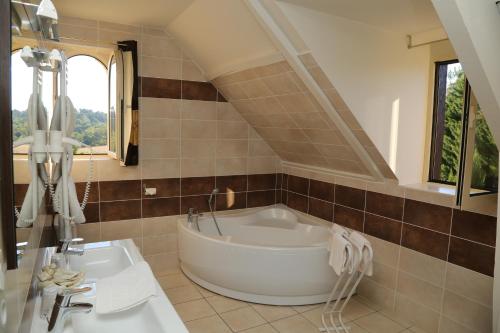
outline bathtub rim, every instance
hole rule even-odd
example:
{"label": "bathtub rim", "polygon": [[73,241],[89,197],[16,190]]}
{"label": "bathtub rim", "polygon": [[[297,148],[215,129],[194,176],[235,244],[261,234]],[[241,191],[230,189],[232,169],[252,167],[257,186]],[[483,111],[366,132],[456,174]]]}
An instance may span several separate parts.
{"label": "bathtub rim", "polygon": [[[196,237],[201,238],[207,241],[215,242],[227,246],[235,246],[253,249],[281,251],[291,250],[312,251],[316,250],[327,249],[328,241],[326,241],[312,245],[302,246],[284,246],[256,245],[233,242],[223,239],[219,239],[221,236],[208,236],[198,231],[189,228],[187,222],[187,216],[182,218],[178,219],[177,224],[178,228],[178,232],[184,231]],[[267,209],[278,208],[287,210],[294,214],[298,219],[297,223],[314,226],[328,228],[324,225],[313,223],[309,224],[300,222],[301,216],[299,215],[293,210],[288,209],[288,207],[281,205],[270,205],[272,206],[258,207],[261,209],[256,209],[248,212],[247,214],[240,212],[232,214],[220,215],[224,217],[250,215]]]}

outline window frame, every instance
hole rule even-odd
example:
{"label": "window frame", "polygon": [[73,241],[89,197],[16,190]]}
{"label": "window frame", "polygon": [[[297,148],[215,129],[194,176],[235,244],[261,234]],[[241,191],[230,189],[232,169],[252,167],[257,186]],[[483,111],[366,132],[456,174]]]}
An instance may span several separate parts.
{"label": "window frame", "polygon": [[[440,78],[439,71],[439,67],[443,65],[447,65],[456,63],[460,63],[458,59],[450,59],[452,60],[440,61],[435,61],[433,96],[432,121],[431,141],[430,150],[429,161],[428,176],[427,180],[428,182],[441,184],[453,186],[457,186],[457,182],[451,182],[445,181],[438,179],[433,179],[435,163],[434,161],[436,153],[436,134],[439,114],[438,110],[438,104],[440,101],[438,91],[439,80]],[[463,115],[466,111],[465,104],[464,105]],[[462,131],[463,133],[463,117],[462,115]],[[457,180],[458,178],[458,174],[459,170],[457,170]],[[468,113],[468,106],[467,111]]]}
{"label": "window frame", "polygon": [[[437,128],[440,115],[438,111],[440,100],[439,88],[440,80],[440,66],[460,63],[459,59],[450,59],[452,60],[438,61],[435,62],[433,95],[432,122],[432,127],[429,160],[428,175],[427,182],[452,186],[456,188],[457,205],[460,206],[464,189],[465,167],[466,159],[469,152],[467,146],[469,138],[469,132],[470,105],[472,89],[466,75],[465,78],[465,83],[463,99],[463,104],[460,134],[460,153],[457,168],[457,182],[452,182],[444,181],[440,179],[433,179],[435,165],[436,149]],[[470,193],[470,197],[489,195],[498,193],[498,190],[486,189],[477,189],[485,192]]]}
{"label": "window frame", "polygon": [[[107,128],[107,139],[108,151],[108,155],[114,158],[115,159],[117,159],[117,146],[118,142],[115,142],[115,151],[111,151],[110,149],[111,145],[110,143],[111,139],[111,118],[110,120],[111,114],[110,110],[111,106],[111,71],[111,67],[114,63],[116,68],[117,61],[114,54],[110,57],[108,67],[108,108],[107,117],[108,121]],[[117,114],[116,105],[116,100],[115,102],[115,141],[117,139],[116,134],[117,134],[116,127],[116,112]],[[116,98],[116,93],[115,95],[115,100]]]}

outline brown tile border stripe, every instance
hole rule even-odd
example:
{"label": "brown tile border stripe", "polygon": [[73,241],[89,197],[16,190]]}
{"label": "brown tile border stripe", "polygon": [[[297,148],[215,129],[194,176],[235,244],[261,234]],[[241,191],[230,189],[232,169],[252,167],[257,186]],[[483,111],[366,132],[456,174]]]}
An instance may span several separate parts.
{"label": "brown tile border stripe", "polygon": [[227,102],[227,101],[210,82],[169,79],[146,77],[141,77],[141,90],[140,97],[166,98],[207,101],[212,101]]}
{"label": "brown tile border stripe", "polygon": [[282,174],[281,199],[276,201],[289,205],[289,207],[316,217],[332,222],[330,207],[333,206],[333,222],[370,235],[461,266],[485,274],[493,276],[496,229],[497,221],[495,217],[464,211],[395,196],[368,191],[291,175]]}

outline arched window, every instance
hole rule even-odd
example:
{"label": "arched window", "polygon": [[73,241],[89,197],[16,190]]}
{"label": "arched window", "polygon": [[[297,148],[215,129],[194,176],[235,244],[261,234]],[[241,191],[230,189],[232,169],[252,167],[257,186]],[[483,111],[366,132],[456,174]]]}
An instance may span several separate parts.
{"label": "arched window", "polygon": [[[67,64],[68,72],[67,76],[68,80],[67,94],[73,103],[78,112],[76,117],[75,130],[73,136],[75,139],[93,147],[93,153],[98,154],[108,154],[108,72],[106,66],[94,57],[86,55],[77,55],[69,58]],[[76,154],[88,154],[89,150],[85,148],[76,150]]]}
{"label": "arched window", "polygon": [[[28,128],[27,111],[30,97],[33,91],[33,69],[27,66],[20,56],[22,50],[17,50],[12,53],[11,57],[12,67],[11,65],[12,105],[13,141],[29,136],[28,135]],[[42,95],[42,101],[50,117],[53,108],[54,100],[53,92],[54,82],[54,77],[53,73],[47,72],[42,72],[42,85],[41,89]],[[15,149],[13,153],[20,154],[26,154],[29,146],[22,146]]]}
{"label": "arched window", "polygon": [[[75,129],[73,135],[75,139],[93,147],[93,154],[105,154],[116,151],[115,113],[108,115],[111,105],[108,105],[108,99],[112,98],[112,103],[116,103],[116,65],[111,65],[111,70],[109,74],[105,65],[97,59],[88,55],[76,55],[69,58],[67,62],[67,74],[68,82],[67,93],[77,110]],[[24,63],[20,56],[21,50],[12,52],[12,101],[13,141],[28,136],[27,109],[33,86],[33,70]],[[51,72],[42,72],[43,83],[41,88],[43,104],[47,110],[49,123],[57,96],[54,91],[60,91],[59,86],[60,80],[59,75]],[[15,149],[14,154],[27,154],[27,145]],[[80,148],[74,153],[79,154],[90,154],[89,148]]]}

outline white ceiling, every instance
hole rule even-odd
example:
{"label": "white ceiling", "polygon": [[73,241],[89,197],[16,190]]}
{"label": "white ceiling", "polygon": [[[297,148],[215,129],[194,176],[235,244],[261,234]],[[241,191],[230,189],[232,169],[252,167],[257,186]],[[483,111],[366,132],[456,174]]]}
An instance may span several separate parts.
{"label": "white ceiling", "polygon": [[282,1],[349,19],[361,22],[394,32],[405,34],[409,34],[426,31],[442,27],[439,19],[430,0],[312,0],[280,0]]}
{"label": "white ceiling", "polygon": [[53,0],[60,16],[79,17],[77,18],[91,19],[132,25],[141,24],[157,26],[166,26],[172,20],[188,7],[189,7],[194,0]]}

